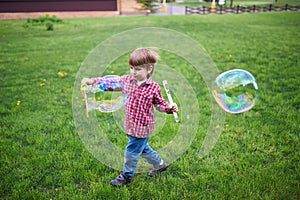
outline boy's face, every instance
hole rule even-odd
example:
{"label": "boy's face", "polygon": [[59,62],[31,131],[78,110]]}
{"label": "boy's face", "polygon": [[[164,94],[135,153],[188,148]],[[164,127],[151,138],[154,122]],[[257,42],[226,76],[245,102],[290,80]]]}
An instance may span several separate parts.
{"label": "boy's face", "polygon": [[133,75],[135,79],[135,80],[140,81],[145,81],[147,79],[147,75],[151,73],[152,69],[152,66],[147,67],[135,66],[137,67],[130,66],[130,71],[131,75]]}

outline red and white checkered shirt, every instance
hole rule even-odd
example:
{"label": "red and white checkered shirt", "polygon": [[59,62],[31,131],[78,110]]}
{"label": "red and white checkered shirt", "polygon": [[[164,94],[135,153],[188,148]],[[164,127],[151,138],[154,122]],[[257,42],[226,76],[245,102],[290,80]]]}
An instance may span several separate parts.
{"label": "red and white checkered shirt", "polygon": [[[124,126],[126,131],[128,135],[133,136],[139,138],[144,138],[149,136],[154,130],[155,118],[153,104],[159,112],[165,112],[169,114],[174,113],[169,109],[169,105],[166,101],[161,95],[160,86],[150,78],[145,82],[139,86],[137,82],[132,75],[126,75],[111,79],[106,79],[106,81],[119,81],[123,86],[122,94],[128,95],[128,100],[124,107],[125,111],[125,117]],[[102,82],[104,78],[100,77],[98,78],[94,78],[94,84],[98,84]]]}

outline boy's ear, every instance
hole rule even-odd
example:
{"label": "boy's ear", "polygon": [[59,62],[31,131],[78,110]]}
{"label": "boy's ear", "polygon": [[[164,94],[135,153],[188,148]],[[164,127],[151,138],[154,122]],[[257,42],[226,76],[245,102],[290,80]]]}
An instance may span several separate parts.
{"label": "boy's ear", "polygon": [[148,73],[151,73],[152,72],[154,68],[153,69],[153,65],[150,65],[147,69]]}

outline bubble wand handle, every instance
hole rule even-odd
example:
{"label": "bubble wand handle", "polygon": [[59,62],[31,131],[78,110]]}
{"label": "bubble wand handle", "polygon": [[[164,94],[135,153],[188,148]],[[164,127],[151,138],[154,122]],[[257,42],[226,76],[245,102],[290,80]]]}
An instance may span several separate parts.
{"label": "bubble wand handle", "polygon": [[[166,80],[163,80],[162,82],[167,95],[168,99],[170,103],[171,104],[173,104],[174,103],[169,89],[168,86],[168,84]],[[178,114],[175,112],[173,112],[173,114],[174,118],[177,123],[179,122]]]}
{"label": "bubble wand handle", "polygon": [[82,84],[80,89],[84,98],[84,100],[86,108],[86,115],[87,119],[89,116],[88,112],[89,112],[88,95],[87,93],[91,90],[92,86],[89,86],[85,84]]}

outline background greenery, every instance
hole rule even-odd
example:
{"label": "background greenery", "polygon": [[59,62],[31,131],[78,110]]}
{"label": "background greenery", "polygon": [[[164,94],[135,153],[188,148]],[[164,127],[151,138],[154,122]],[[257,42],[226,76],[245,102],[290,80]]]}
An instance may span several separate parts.
{"label": "background greenery", "polygon": [[[0,198],[5,199],[300,199],[300,156],[299,127],[300,88],[299,69],[300,35],[299,12],[277,12],[273,13],[209,15],[95,18],[91,19],[66,19],[54,25],[54,31],[46,31],[44,26],[25,26],[27,20],[0,21],[0,67],[1,73],[0,92]],[[180,60],[172,59],[172,55],[163,54],[161,62],[182,71],[198,94],[201,117],[201,125],[195,139],[187,152],[170,166],[168,170],[161,175],[151,179],[145,174],[137,174],[132,183],[124,188],[114,188],[109,185],[109,181],[117,176],[120,172],[109,168],[94,158],[85,148],[76,132],[72,115],[72,91],[76,73],[86,56],[102,41],[117,33],[139,27],[154,27],[171,28],[186,34],[204,46],[221,72],[236,68],[240,68],[250,71],[256,78],[261,92],[260,99],[256,106],[248,112],[236,115],[228,114],[221,136],[215,147],[206,158],[199,159],[198,153],[210,119],[210,104],[208,91],[200,77],[195,77],[193,71],[184,71],[184,64]],[[161,145],[159,141],[168,139],[168,127],[172,122],[168,121],[164,132],[151,138],[151,144],[155,149]],[[116,65],[127,67],[127,60],[121,59]],[[111,134],[112,139],[119,140]]]}

